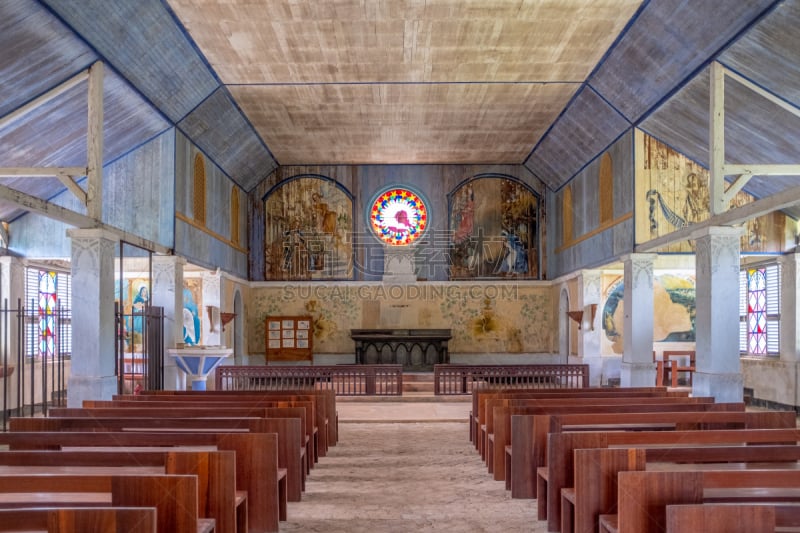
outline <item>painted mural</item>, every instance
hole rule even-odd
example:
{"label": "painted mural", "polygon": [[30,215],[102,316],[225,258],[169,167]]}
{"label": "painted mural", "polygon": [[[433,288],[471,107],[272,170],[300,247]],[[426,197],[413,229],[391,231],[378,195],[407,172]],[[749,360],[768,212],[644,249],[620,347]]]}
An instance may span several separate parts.
{"label": "painted mural", "polygon": [[[699,222],[706,220],[710,217],[710,203],[709,172],[702,166],[637,129],[636,134],[637,167],[636,172],[636,242],[640,244]],[[741,239],[741,251],[746,252],[781,252],[792,246],[796,223],[781,213],[776,212],[750,220],[746,223],[745,232]],[[694,252],[694,241],[685,241],[671,245],[662,251],[671,252]],[[744,192],[738,192],[731,201],[731,207],[738,207],[754,201],[754,197]]]}
{"label": "painted mural", "polygon": [[451,193],[449,199],[450,279],[513,278],[539,278],[539,197],[524,184],[508,177],[496,176],[478,176],[466,181]]}
{"label": "painted mural", "polygon": [[266,280],[330,280],[353,279],[353,251],[351,238],[353,230],[353,203],[349,195],[332,180],[323,177],[302,176],[287,181],[276,187],[265,196],[265,246]]}
{"label": "painted mural", "polygon": [[[654,296],[653,337],[655,343],[691,343],[695,342],[696,294],[695,276],[676,274],[661,274],[655,276],[653,283]],[[604,276],[604,304],[601,317],[603,331],[602,350],[603,355],[623,354],[624,314],[624,281],[622,276]]]}
{"label": "painted mural", "polygon": [[198,345],[202,343],[201,311],[202,307],[202,280],[195,278],[184,279],[183,296],[183,336],[185,345]]}
{"label": "painted mural", "polygon": [[125,316],[124,323],[124,336],[126,348],[132,344],[137,347],[142,344],[142,336],[144,329],[144,318],[142,314],[150,299],[149,288],[149,279],[145,278],[127,278],[122,280],[120,289],[120,282],[115,280],[115,300],[123,302],[123,312]]}
{"label": "painted mural", "polygon": [[352,328],[450,328],[453,336],[448,348],[455,353],[546,353],[550,351],[552,328],[546,326],[552,322],[551,290],[547,287],[515,284],[478,284],[440,283],[405,285],[365,284],[342,285],[312,284],[285,285],[281,287],[254,287],[251,291],[252,313],[248,313],[248,342],[251,353],[263,352],[264,335],[263,318],[277,314],[293,315],[310,314],[313,318],[314,345],[315,353],[353,354],[354,345],[349,333]]}

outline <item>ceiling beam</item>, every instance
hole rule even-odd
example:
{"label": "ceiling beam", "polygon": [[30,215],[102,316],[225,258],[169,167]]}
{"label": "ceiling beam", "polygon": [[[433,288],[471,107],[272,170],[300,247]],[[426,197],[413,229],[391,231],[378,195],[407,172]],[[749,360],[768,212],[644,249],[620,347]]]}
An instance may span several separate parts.
{"label": "ceiling beam", "polygon": [[87,171],[86,167],[0,167],[0,177],[54,177],[59,175],[76,176],[85,176]]}
{"label": "ceiling beam", "polygon": [[173,253],[173,250],[154,242],[101,222],[81,213],[76,212],[34,196],[16,190],[6,186],[0,185],[0,200],[6,200],[27,210],[57,221],[79,228],[94,228],[103,229],[112,233],[128,243],[150,250],[157,253],[169,255]]}
{"label": "ceiling beam", "polygon": [[657,251],[664,247],[677,242],[693,239],[696,232],[715,226],[734,226],[745,222],[750,219],[758,217],[783,209],[800,204],[800,186],[779,193],[744,205],[713,216],[706,220],[680,229],[634,247],[635,253]]}

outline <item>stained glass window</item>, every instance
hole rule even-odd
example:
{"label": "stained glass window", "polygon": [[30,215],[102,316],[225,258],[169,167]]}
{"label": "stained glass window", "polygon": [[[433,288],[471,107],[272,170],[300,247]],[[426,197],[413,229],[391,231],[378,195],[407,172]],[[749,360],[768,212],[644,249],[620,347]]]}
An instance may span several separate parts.
{"label": "stained glass window", "polygon": [[378,195],[371,205],[369,216],[371,228],[377,237],[385,243],[394,246],[403,246],[411,244],[420,238],[427,227],[428,219],[427,208],[422,198],[417,194],[405,188],[392,188]]}
{"label": "stained glass window", "polygon": [[57,273],[50,271],[39,271],[38,309],[39,323],[39,355],[52,358],[55,352],[55,341],[56,337],[55,326],[55,312],[58,299],[57,284]]}
{"label": "stained glass window", "polygon": [[57,359],[70,356],[72,339],[70,302],[71,280],[68,273],[39,268],[27,268],[25,286],[25,352],[27,357],[38,357],[52,359]]}
{"label": "stained glass window", "polygon": [[779,353],[780,294],[780,271],[777,264],[753,267],[740,271],[740,352],[752,355],[766,355]]}

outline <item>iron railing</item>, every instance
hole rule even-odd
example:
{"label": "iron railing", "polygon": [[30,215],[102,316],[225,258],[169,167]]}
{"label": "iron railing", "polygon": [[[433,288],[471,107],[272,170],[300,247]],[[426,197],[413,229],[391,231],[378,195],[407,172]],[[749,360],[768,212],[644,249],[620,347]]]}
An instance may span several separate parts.
{"label": "iron railing", "polygon": [[333,389],[337,395],[354,396],[381,396],[402,395],[403,381],[402,365],[332,365],[326,366],[223,366],[216,368],[215,385],[217,390],[284,390],[309,389]]}
{"label": "iron railing", "polygon": [[490,388],[505,388],[509,387],[531,389],[589,387],[589,366],[584,364],[572,365],[559,364],[551,365],[454,365],[442,364],[434,366],[434,394],[439,395],[448,395],[471,394],[474,390]]}
{"label": "iron railing", "polygon": [[71,364],[71,310],[60,307],[41,312],[34,301],[27,309],[19,299],[15,307],[10,307],[8,300],[4,299],[0,308],[0,382],[2,409],[2,431],[6,431],[10,416],[34,416],[38,411],[46,415],[50,406],[66,406],[67,381]]}
{"label": "iron railing", "polygon": [[115,320],[117,335],[115,345],[115,356],[118,385],[118,394],[133,394],[141,390],[163,390],[164,372],[164,340],[163,329],[164,313],[162,307],[147,306],[140,310],[134,310],[127,314],[120,311],[119,303],[115,303]]}

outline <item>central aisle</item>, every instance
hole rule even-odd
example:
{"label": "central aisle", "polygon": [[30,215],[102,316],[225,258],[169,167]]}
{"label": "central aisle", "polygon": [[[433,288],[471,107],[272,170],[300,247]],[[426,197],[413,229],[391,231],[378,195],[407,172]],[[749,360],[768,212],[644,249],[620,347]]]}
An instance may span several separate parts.
{"label": "central aisle", "polygon": [[[453,422],[452,407],[466,413],[468,406],[441,406],[411,403],[358,406],[340,402],[339,441],[311,472],[302,501],[289,506],[289,521],[281,524],[281,531],[343,533],[379,532],[402,533],[417,531],[434,532],[525,532],[546,531],[546,523],[536,521],[535,500],[512,500],[501,482],[493,481],[470,442],[466,420]],[[381,413],[402,422],[375,421]],[[346,412],[353,408],[357,415],[348,420]],[[413,422],[415,413],[422,422]]]}

